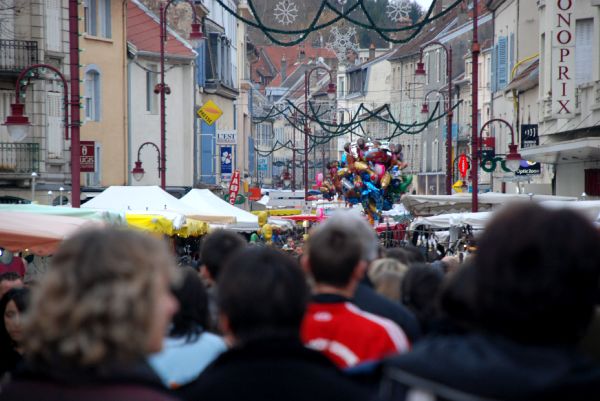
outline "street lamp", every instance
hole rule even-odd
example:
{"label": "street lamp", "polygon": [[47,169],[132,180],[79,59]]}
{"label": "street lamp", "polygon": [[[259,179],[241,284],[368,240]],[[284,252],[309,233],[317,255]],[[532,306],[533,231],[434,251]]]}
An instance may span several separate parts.
{"label": "street lamp", "polygon": [[33,205],[35,198],[35,191],[36,179],[38,176],[38,175],[35,171],[31,173],[31,202]]}
{"label": "street lamp", "polygon": [[[72,97],[73,101],[69,102],[68,89],[67,81],[63,74],[58,69],[51,65],[47,64],[34,64],[23,69],[18,76],[15,91],[15,103],[11,104],[11,113],[6,119],[4,123],[10,136],[13,141],[22,141],[28,134],[31,125],[28,118],[24,113],[25,105],[21,103],[21,97],[25,95],[21,91],[21,83],[28,74],[36,70],[51,70],[55,75],[61,79],[63,86],[63,101],[65,117],[64,123],[65,133],[64,132],[65,139],[69,139],[69,128],[71,128],[71,182],[73,190],[73,207],[79,207],[80,203],[80,158],[79,125],[79,106],[78,91],[76,96],[72,88]],[[69,103],[71,106],[71,123],[69,119]],[[32,183],[32,202],[34,195],[34,183]],[[76,76],[77,85],[79,85],[79,80]],[[77,108],[73,107],[76,102]],[[79,71],[77,68],[77,75]]]}
{"label": "street lamp", "polygon": [[[446,106],[445,110],[447,118],[446,149],[446,194],[449,195],[452,193],[453,162],[452,161],[452,122],[453,114],[451,106],[452,96],[452,48],[438,41],[432,41],[420,48],[420,58],[415,71],[415,76],[425,76],[426,74],[425,66],[423,62],[423,55],[424,49],[433,46],[439,46],[446,52],[446,75],[448,86],[448,97],[446,100]],[[428,106],[424,104],[421,113],[429,113]],[[425,101],[428,94],[425,97]]]}
{"label": "street lamp", "polygon": [[[491,124],[495,122],[501,123],[508,127],[510,131],[511,135],[511,144],[508,144],[509,150],[505,157],[505,164],[507,169],[514,172],[520,168],[521,156],[518,152],[518,146],[515,142],[514,134],[514,130],[511,124],[507,121],[503,119],[499,118],[489,119],[481,128],[476,142],[476,149],[478,153],[480,149],[482,142],[483,131]],[[478,165],[473,163],[472,169],[478,170]],[[474,177],[478,177],[478,171],[473,174]]]}
{"label": "street lamp", "polygon": [[[165,3],[161,1],[160,8],[160,27],[161,31],[160,36],[160,84],[155,88],[155,92],[160,93],[160,150],[159,155],[160,159],[159,168],[163,172],[160,174],[161,180],[161,188],[164,190],[166,186],[166,95],[170,93],[170,89],[165,83],[165,44],[168,39],[168,34],[167,13],[169,6],[177,0],[170,0]],[[192,12],[193,21],[191,25],[191,32],[188,38],[195,48],[204,38],[195,8],[193,0],[186,0],[186,3],[190,5]],[[140,170],[134,173],[134,178],[139,175],[141,169],[141,176],[143,176],[143,170],[140,166]],[[136,168],[138,167],[136,161]]]}
{"label": "street lamp", "polygon": [[61,186],[59,189],[60,196],[59,197],[59,205],[62,206],[63,199],[63,195],[64,187]]}
{"label": "street lamp", "polygon": [[[141,150],[146,146],[150,146],[154,148],[157,152],[158,156],[158,176],[161,177],[161,182],[164,177],[164,171],[161,167],[161,152],[159,148],[155,143],[151,142],[143,142],[139,147],[137,153],[137,161],[135,161],[135,166],[132,170],[131,173],[133,177],[136,181],[140,181],[143,177],[145,173],[145,171],[142,166],[142,162],[140,159],[141,154]],[[160,175],[162,171],[162,176]],[[162,188],[164,189],[164,185]]]}
{"label": "street lamp", "polygon": [[53,205],[52,200],[53,191],[49,190],[47,193],[48,197],[48,203],[49,205]]}
{"label": "street lamp", "polygon": [[308,135],[310,130],[308,126],[308,103],[310,75],[315,71],[322,70],[329,74],[329,82],[327,92],[328,100],[334,100],[336,96],[336,87],[332,71],[331,71],[324,67],[320,66],[314,66],[312,69],[305,71],[304,100],[304,147],[305,149],[304,166],[305,201],[308,201]]}

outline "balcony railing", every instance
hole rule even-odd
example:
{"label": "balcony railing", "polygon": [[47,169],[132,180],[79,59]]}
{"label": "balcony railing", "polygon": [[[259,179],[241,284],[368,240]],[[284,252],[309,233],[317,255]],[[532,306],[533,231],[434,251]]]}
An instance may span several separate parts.
{"label": "balcony railing", "polygon": [[8,174],[10,175],[29,174],[34,171],[39,171],[39,157],[40,155],[39,144],[35,143],[0,143],[0,175]]}
{"label": "balcony railing", "polygon": [[11,40],[1,39],[0,42],[0,73],[18,73],[26,67],[33,64],[37,64],[38,60],[38,45],[36,41]]}

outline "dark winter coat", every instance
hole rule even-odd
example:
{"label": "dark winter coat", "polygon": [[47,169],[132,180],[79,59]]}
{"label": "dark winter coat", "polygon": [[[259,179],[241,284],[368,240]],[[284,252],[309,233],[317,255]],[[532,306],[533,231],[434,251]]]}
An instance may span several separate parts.
{"label": "dark winter coat", "polygon": [[359,284],[354,294],[353,303],[361,309],[365,311],[391,320],[401,327],[411,342],[413,343],[419,339],[421,332],[419,322],[412,312],[398,302],[394,302],[382,296],[373,290],[366,281]]}
{"label": "dark winter coat", "polygon": [[141,363],[126,367],[122,366],[116,366],[92,371],[83,369],[40,368],[34,369],[26,368],[16,373],[12,382],[2,388],[0,395],[0,401],[145,401],[173,401],[177,399],[168,394],[162,386],[159,378],[147,364]]}
{"label": "dark winter coat", "polygon": [[275,400],[298,401],[364,401],[369,400],[362,388],[358,387],[343,375],[326,357],[315,351],[305,348],[298,339],[267,339],[250,342],[242,347],[234,348],[220,355],[200,376],[196,381],[177,390],[177,395],[183,399],[193,401],[207,400],[216,401],[255,401]]}
{"label": "dark winter coat", "polygon": [[439,400],[476,400],[480,399],[510,401],[516,400],[539,401],[550,401],[567,400],[572,401],[597,399],[600,393],[600,365],[579,354],[574,347],[538,346],[519,344],[504,338],[488,336],[480,334],[463,335],[426,339],[418,343],[412,352],[395,357],[386,362],[384,369],[384,380],[381,387],[383,400],[404,400],[408,390],[418,388],[427,390],[437,395]]}

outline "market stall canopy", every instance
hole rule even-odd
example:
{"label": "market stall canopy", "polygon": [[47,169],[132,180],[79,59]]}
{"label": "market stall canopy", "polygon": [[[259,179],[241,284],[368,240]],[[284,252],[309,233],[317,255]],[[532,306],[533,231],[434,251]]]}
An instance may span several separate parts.
{"label": "market stall canopy", "polygon": [[414,231],[418,226],[423,225],[436,229],[447,229],[456,226],[463,226],[470,225],[473,229],[478,230],[484,229],[486,224],[492,216],[493,212],[479,212],[475,213],[450,213],[424,217],[417,217],[411,224],[410,228]]}
{"label": "market stall canopy", "polygon": [[200,214],[199,212],[168,193],[157,186],[111,186],[95,197],[81,206],[81,208],[90,209],[111,210],[120,212],[137,211],[144,211],[148,212],[163,211],[178,213],[186,216],[193,217]]}
{"label": "market stall canopy", "polygon": [[149,232],[172,236],[177,236],[185,238],[204,235],[208,232],[209,226],[206,222],[186,217],[182,215],[170,212],[157,213],[143,212],[139,213],[131,212],[126,212],[126,218],[127,224],[132,227]]}
{"label": "market stall canopy", "polygon": [[[227,202],[216,195],[208,189],[193,189],[180,199],[181,201],[198,212],[200,220],[224,224],[224,228],[240,231],[244,231],[248,232],[255,231],[259,228],[258,223],[258,217]],[[219,222],[214,219],[221,219]]]}
{"label": "market stall canopy", "polygon": [[[401,198],[401,202],[412,215],[417,216],[429,216],[447,213],[463,213],[471,211],[472,198],[472,194],[468,193],[461,193],[452,195],[412,195],[406,194]],[[520,200],[525,201],[529,200],[539,202],[554,200],[569,202],[578,200],[574,197],[566,197],[546,195],[508,194],[490,192],[478,194],[478,207],[479,211],[488,211],[493,210],[507,203]]]}
{"label": "market stall canopy", "polygon": [[32,204],[0,204],[0,212],[16,212],[37,214],[63,216],[76,217],[90,220],[99,220],[110,224],[121,225],[125,224],[125,219],[123,213],[114,212],[106,210],[99,210],[75,208],[64,206],[51,206]]}
{"label": "market stall canopy", "polygon": [[29,213],[0,211],[0,247],[7,249],[13,252],[28,250],[27,251],[40,256],[46,256],[54,253],[62,241],[81,229],[102,226],[102,222],[75,217],[48,215]]}
{"label": "market stall canopy", "polygon": [[542,203],[542,205],[551,208],[566,208],[576,210],[583,214],[590,222],[595,222],[600,221],[600,200],[593,200],[591,201],[579,201],[575,202],[553,201],[547,201]]}

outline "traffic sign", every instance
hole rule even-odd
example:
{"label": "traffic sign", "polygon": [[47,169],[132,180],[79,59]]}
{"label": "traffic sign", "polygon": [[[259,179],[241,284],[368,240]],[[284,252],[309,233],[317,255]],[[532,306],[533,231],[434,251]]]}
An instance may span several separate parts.
{"label": "traffic sign", "polygon": [[205,121],[209,125],[211,125],[223,114],[222,110],[211,100],[209,100],[197,111],[197,115]]}

